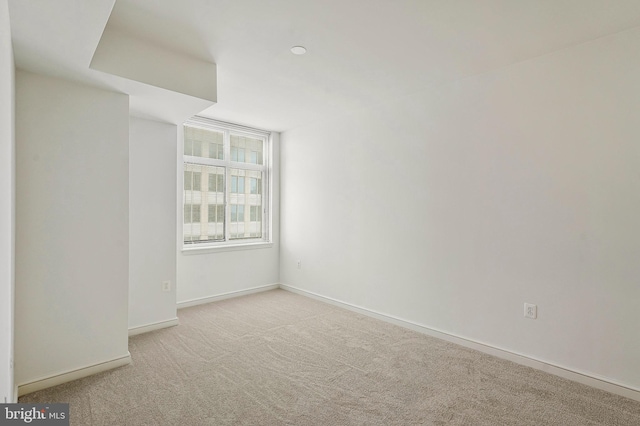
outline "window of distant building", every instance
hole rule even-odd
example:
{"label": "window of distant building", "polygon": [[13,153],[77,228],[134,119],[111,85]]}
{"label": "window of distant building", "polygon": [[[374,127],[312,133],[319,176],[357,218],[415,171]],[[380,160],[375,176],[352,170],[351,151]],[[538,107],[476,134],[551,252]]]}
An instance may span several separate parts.
{"label": "window of distant building", "polygon": [[266,219],[270,217],[268,183],[270,179],[269,157],[270,145],[268,132],[215,121],[199,117],[195,117],[184,124],[183,181],[183,238],[185,247],[199,247],[233,245],[247,243],[257,243],[269,241],[268,223]]}

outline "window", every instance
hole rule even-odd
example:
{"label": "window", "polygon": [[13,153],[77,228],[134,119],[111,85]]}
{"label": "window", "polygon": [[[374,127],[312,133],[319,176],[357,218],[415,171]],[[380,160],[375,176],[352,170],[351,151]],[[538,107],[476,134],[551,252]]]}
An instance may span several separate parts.
{"label": "window", "polygon": [[201,187],[201,173],[194,171],[189,171],[185,170],[184,177],[185,189],[200,191]]}
{"label": "window", "polygon": [[242,176],[235,175],[231,176],[231,192],[233,193],[237,193],[244,194],[245,180],[246,179]]}
{"label": "window", "polygon": [[188,204],[184,204],[184,223],[200,223],[200,205]]}
{"label": "window", "polygon": [[209,174],[208,179],[209,177],[208,191],[211,192],[224,192],[224,174]]}
{"label": "window", "polygon": [[184,167],[183,204],[184,208],[183,233],[185,245],[203,244],[210,245],[225,245],[252,242],[269,241],[267,224],[269,200],[268,195],[269,168],[267,163],[269,146],[268,132],[265,132],[196,117],[184,124]]}
{"label": "window", "polygon": [[261,188],[261,179],[259,178],[250,178],[250,193],[253,194],[260,194]]}
{"label": "window", "polygon": [[261,211],[259,207],[260,206],[250,206],[251,210],[250,211],[250,221],[253,222],[259,222],[261,219]]}

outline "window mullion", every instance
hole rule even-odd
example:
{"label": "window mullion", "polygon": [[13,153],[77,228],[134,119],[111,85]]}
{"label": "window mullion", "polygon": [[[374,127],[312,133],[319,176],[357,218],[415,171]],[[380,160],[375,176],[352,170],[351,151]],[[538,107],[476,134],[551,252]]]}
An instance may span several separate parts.
{"label": "window mullion", "polygon": [[230,149],[230,132],[225,129],[223,139],[224,158],[225,166],[225,180],[224,203],[225,207],[224,228],[224,241],[230,241],[231,218],[230,197],[231,189],[230,184],[231,186]]}
{"label": "window mullion", "polygon": [[261,183],[262,188],[261,189],[260,199],[261,203],[262,210],[261,215],[261,234],[264,239],[266,236],[266,221],[268,220],[267,209],[267,198],[265,198],[267,183],[267,175],[269,174],[263,171],[261,175],[262,176]]}
{"label": "window mullion", "polygon": [[201,157],[184,155],[184,163],[198,164],[202,164],[212,166],[220,167],[224,167],[227,163],[227,161],[207,158]]}
{"label": "window mullion", "polygon": [[266,167],[263,165],[257,165],[249,163],[237,162],[231,162],[232,167],[239,169],[249,170],[256,171],[260,171],[262,172],[266,170]]}

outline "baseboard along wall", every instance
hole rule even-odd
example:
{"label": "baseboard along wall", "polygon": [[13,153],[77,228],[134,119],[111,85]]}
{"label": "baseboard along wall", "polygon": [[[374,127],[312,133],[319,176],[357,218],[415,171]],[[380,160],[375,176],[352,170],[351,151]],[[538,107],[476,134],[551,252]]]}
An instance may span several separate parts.
{"label": "baseboard along wall", "polygon": [[[640,390],[623,385],[604,378],[594,376],[539,360],[503,349],[441,331],[419,324],[365,308],[285,284],[273,284],[207,297],[189,300],[177,303],[179,309],[276,289],[281,289],[305,296],[409,329],[437,338],[542,371],[640,402]],[[102,363],[63,373],[18,386],[15,395],[19,396],[132,363],[129,352],[126,356]],[[128,329],[130,336],[179,325],[178,318]]]}
{"label": "baseboard along wall", "polygon": [[581,372],[535,359],[528,356],[516,353],[500,348],[444,332],[419,324],[368,309],[285,284],[279,284],[281,289],[302,295],[337,306],[374,318],[387,322],[456,344],[526,366],[602,390],[634,400],[640,401],[640,389],[635,389],[612,381],[605,378],[597,377]]}
{"label": "baseboard along wall", "polygon": [[235,291],[207,297],[193,299],[180,302],[177,303],[177,309],[180,309],[192,306],[209,303],[217,301],[251,294],[266,291],[272,290],[280,288],[280,284],[272,284],[268,285],[260,286],[243,290]]}
{"label": "baseboard along wall", "polygon": [[129,337],[136,335],[161,329],[175,326],[179,325],[179,321],[177,317],[172,319],[158,322],[144,325],[131,328],[129,328],[128,333]]}
{"label": "baseboard along wall", "polygon": [[20,396],[75,380],[116,368],[127,365],[131,363],[131,356],[129,352],[124,356],[120,357],[101,363],[61,373],[47,377],[28,383],[18,385],[17,395]]}

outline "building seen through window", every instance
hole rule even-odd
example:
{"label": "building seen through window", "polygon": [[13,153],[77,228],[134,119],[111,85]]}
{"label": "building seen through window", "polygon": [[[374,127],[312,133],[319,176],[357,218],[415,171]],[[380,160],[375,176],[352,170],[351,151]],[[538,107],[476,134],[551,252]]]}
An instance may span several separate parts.
{"label": "building seen through window", "polygon": [[184,125],[183,235],[185,244],[214,243],[237,240],[265,239],[267,230],[264,222],[266,201],[265,196],[268,167],[265,163],[265,154],[268,140],[265,134],[253,134],[232,128],[228,130],[223,124],[217,123],[208,127],[206,122],[201,121],[193,124],[189,122]]}

